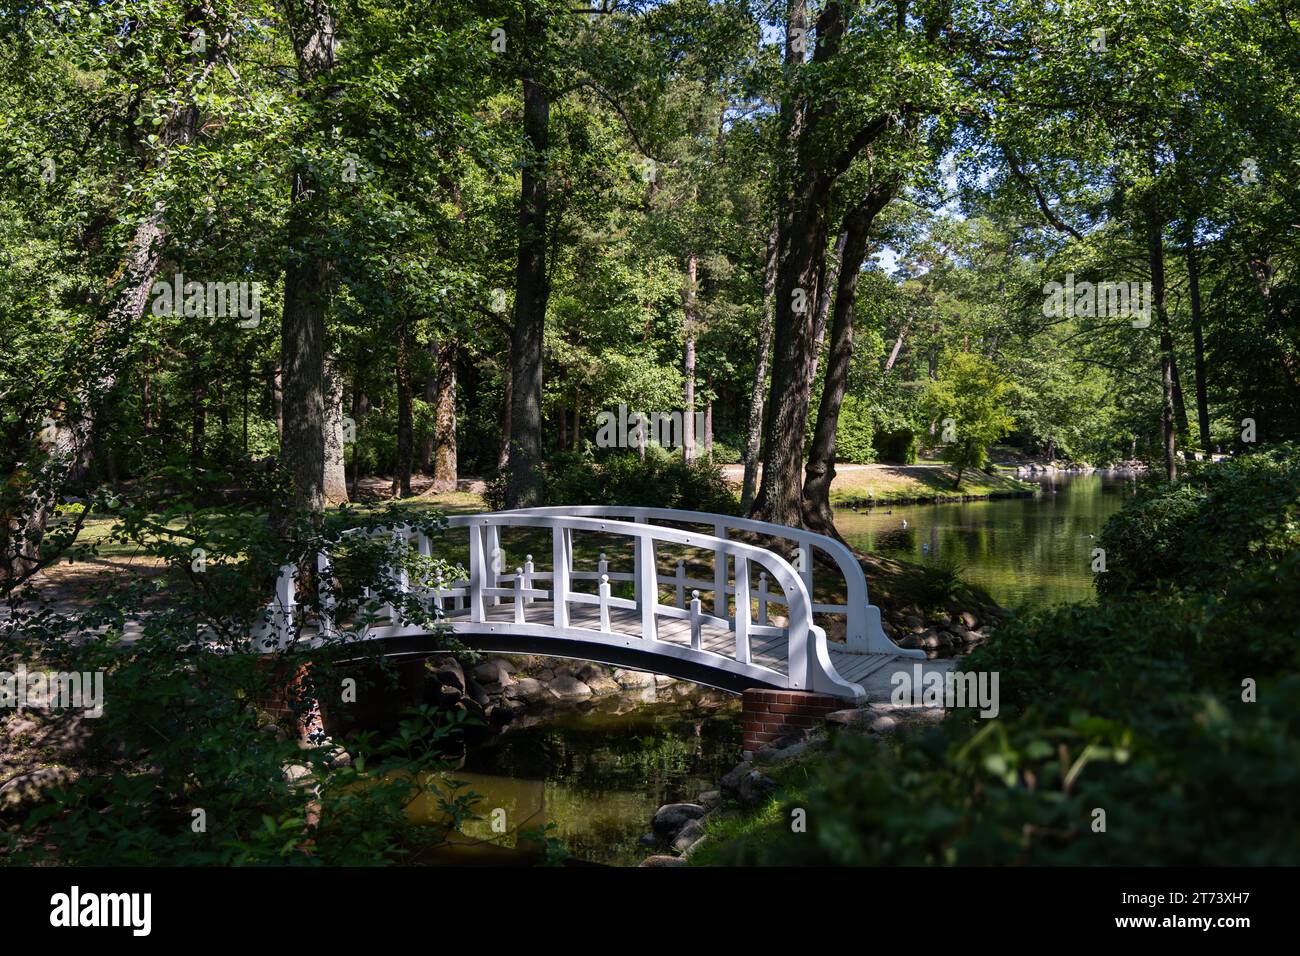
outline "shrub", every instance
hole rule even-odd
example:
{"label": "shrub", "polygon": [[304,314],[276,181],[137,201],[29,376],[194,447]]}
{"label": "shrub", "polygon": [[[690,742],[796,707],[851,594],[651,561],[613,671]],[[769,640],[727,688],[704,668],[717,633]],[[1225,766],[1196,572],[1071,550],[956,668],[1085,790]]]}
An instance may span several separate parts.
{"label": "shrub", "polygon": [[917,435],[911,428],[904,427],[896,429],[876,432],[872,440],[877,460],[897,464],[914,464],[917,459]]}
{"label": "shrub", "polygon": [[734,514],[739,505],[718,464],[700,460],[687,465],[678,454],[673,454],[656,446],[650,446],[643,463],[635,452],[619,452],[597,460],[571,455],[555,456],[547,466],[547,501],[553,504],[586,504],[631,505]]}
{"label": "shrub", "polygon": [[1104,595],[1147,593],[1174,587],[1219,590],[1245,567],[1276,559],[1300,546],[1300,448],[1285,445],[1201,468],[1172,486],[1154,483],[1144,488],[1137,500],[1108,520],[1099,541],[1107,555],[1107,573],[1097,576],[1098,592]]}

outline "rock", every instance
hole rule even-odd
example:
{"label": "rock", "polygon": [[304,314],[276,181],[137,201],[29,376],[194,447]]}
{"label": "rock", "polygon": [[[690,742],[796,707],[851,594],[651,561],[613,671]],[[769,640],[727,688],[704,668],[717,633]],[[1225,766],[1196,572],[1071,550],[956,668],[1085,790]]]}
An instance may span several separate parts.
{"label": "rock", "polygon": [[881,735],[887,735],[893,733],[897,728],[897,723],[894,718],[887,716],[880,716],[871,722],[869,726],[869,731],[874,734]]}
{"label": "rock", "polygon": [[976,615],[969,611],[963,611],[960,615],[961,623],[968,629],[974,629],[978,627],[980,622]]}
{"label": "rock", "polygon": [[330,768],[337,768],[351,766],[353,761],[352,756],[345,750],[341,747],[336,747],[331,753],[328,759]]}
{"label": "rock", "polygon": [[707,810],[711,810],[719,806],[721,802],[721,792],[718,790],[711,790],[700,793],[697,798],[696,802]]}
{"label": "rock", "polygon": [[640,867],[670,867],[687,865],[687,861],[683,858],[669,855],[655,855],[648,857],[639,864]]}
{"label": "rock", "polygon": [[611,678],[603,675],[596,675],[585,681],[592,691],[595,696],[604,696],[621,692],[622,689],[618,683]]}
{"label": "rock", "polygon": [[652,820],[652,827],[655,833],[665,837],[669,837],[675,834],[684,827],[687,822],[701,818],[705,815],[706,809],[699,804],[685,803],[675,803],[661,806],[656,812]]}
{"label": "rock", "polygon": [[78,776],[75,771],[56,766],[38,769],[12,778],[0,787],[0,810],[11,810],[20,809],[39,803],[48,791],[71,784]]}
{"label": "rock", "polygon": [[704,827],[700,820],[696,819],[687,821],[674,837],[671,844],[672,848],[679,853],[683,853],[687,851],[704,836]]}
{"label": "rock", "polygon": [[536,675],[538,679],[544,683],[549,682],[555,678],[556,672],[548,668],[543,668]]}
{"label": "rock", "polygon": [[941,633],[940,629],[936,627],[931,627],[918,636],[916,646],[928,650],[936,649],[942,646]]}
{"label": "rock", "polygon": [[640,837],[638,842],[643,846],[648,848],[652,848],[658,845],[659,841],[655,834],[647,832]]}
{"label": "rock", "polygon": [[646,672],[622,669],[616,669],[613,673],[613,678],[623,689],[637,689],[655,686],[655,675]]}
{"label": "rock", "polygon": [[675,678],[669,677],[665,675],[655,675],[655,684],[657,688],[663,688],[670,687],[678,682]]}
{"label": "rock", "polygon": [[540,681],[534,678],[526,677],[518,680],[512,685],[504,688],[504,696],[508,699],[515,699],[530,702],[542,698],[546,693],[546,689]]}
{"label": "rock", "polygon": [[918,634],[910,634],[903,637],[898,643],[901,648],[910,649],[916,649],[920,647],[920,639]]}
{"label": "rock", "polygon": [[588,662],[578,669],[575,675],[578,679],[591,685],[597,680],[609,679],[609,677],[607,669],[597,664]]}
{"label": "rock", "polygon": [[800,740],[781,747],[769,745],[756,752],[753,758],[755,763],[776,763],[794,757],[807,750],[812,744],[806,740]]}
{"label": "rock", "polygon": [[562,700],[578,700],[592,697],[592,689],[585,683],[570,675],[560,675],[551,680],[547,688],[551,694]]}
{"label": "rock", "polygon": [[15,740],[27,734],[35,732],[39,729],[40,724],[34,720],[21,716],[16,716],[5,725],[5,736],[11,740]]}
{"label": "rock", "polygon": [[852,728],[865,726],[867,722],[875,716],[869,708],[851,708],[828,713],[824,718],[828,723],[832,723],[840,726]]}
{"label": "rock", "polygon": [[491,685],[508,686],[514,683],[514,679],[504,666],[504,662],[498,659],[478,664],[473,670],[473,679],[483,685]]}
{"label": "rock", "polygon": [[757,770],[750,770],[741,777],[737,791],[737,798],[742,805],[751,808],[757,807],[764,803],[777,788],[776,782],[769,777]]}
{"label": "rock", "polygon": [[492,723],[499,726],[517,719],[527,711],[527,705],[521,700],[506,699],[486,709],[486,715]]}
{"label": "rock", "polygon": [[440,684],[453,687],[462,692],[466,689],[466,681],[463,669],[459,662],[452,658],[443,658],[439,663],[434,676]]}
{"label": "rock", "polygon": [[463,689],[452,685],[443,685],[439,687],[436,698],[438,705],[442,707],[453,707],[459,703],[463,697]]}
{"label": "rock", "polygon": [[474,679],[468,680],[467,694],[473,700],[481,707],[485,708],[490,704],[491,699],[488,693]]}
{"label": "rock", "polygon": [[297,765],[287,764],[282,767],[282,775],[286,782],[293,784],[298,784],[310,776],[310,769],[303,765]]}

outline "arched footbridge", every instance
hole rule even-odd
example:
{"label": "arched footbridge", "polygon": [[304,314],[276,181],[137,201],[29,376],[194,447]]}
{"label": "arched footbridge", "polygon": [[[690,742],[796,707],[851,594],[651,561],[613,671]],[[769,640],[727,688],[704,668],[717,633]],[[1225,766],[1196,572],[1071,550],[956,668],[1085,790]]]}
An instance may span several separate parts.
{"label": "arched footbridge", "polygon": [[[328,602],[319,602],[310,621],[295,599],[296,568],[284,567],[254,644],[259,651],[274,651],[310,632],[317,641],[342,633],[345,641],[382,642],[383,654],[426,654],[445,649],[449,634],[462,646],[482,651],[547,655],[640,669],[733,691],[762,688],[820,693],[855,701],[864,698],[863,680],[902,658],[924,659],[925,652],[897,647],[882,630],[879,608],[870,604],[865,574],[849,549],[836,540],[799,529],[723,515],[665,509],[590,506],[537,508],[447,517],[448,545],[459,535],[468,535],[468,566],[463,579],[414,583],[406,570],[387,571],[393,590],[415,597],[437,623],[412,623],[391,603],[362,625],[331,620]],[[421,531],[400,527],[386,530],[427,557],[433,553],[434,543]],[[331,578],[331,556],[321,553],[317,563],[321,578]],[[836,603],[817,603],[816,595],[833,595]],[[511,539],[525,539],[531,550],[525,553]],[[548,537],[549,555],[537,552]],[[764,546],[737,538],[749,534]]]}

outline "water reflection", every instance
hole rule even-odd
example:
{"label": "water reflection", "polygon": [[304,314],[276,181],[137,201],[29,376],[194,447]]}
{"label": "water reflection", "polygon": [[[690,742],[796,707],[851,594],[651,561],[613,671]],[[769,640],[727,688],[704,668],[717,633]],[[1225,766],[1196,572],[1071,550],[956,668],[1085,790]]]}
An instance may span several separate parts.
{"label": "water reflection", "polygon": [[1136,489],[1136,478],[1131,474],[1095,473],[1087,475],[1049,475],[1039,480],[1043,490],[1037,497],[927,505],[897,505],[857,513],[846,509],[836,512],[836,525],[848,542],[861,549],[920,563],[954,562],[963,568],[965,578],[986,588],[998,602],[1008,607],[1037,607],[1092,599],[1091,552],[1104,523]]}

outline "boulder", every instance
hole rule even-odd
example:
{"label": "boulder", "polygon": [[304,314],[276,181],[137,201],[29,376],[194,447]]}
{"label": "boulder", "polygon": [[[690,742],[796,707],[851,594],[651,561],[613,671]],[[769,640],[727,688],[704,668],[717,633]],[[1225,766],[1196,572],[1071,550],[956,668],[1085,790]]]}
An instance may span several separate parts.
{"label": "boulder", "polygon": [[552,695],[562,700],[577,700],[586,699],[592,696],[592,689],[585,683],[570,675],[559,675],[550,681],[547,688]]}
{"label": "boulder", "polygon": [[675,803],[661,806],[656,812],[652,820],[652,827],[656,834],[666,838],[670,837],[682,829],[689,821],[696,820],[704,816],[707,811],[702,805],[690,803]]}
{"label": "boulder", "polygon": [[466,689],[465,675],[461,664],[453,658],[441,658],[435,671],[435,677],[440,684],[453,687],[462,692]]}
{"label": "boulder", "polygon": [[700,793],[697,797],[696,803],[708,810],[711,810],[719,806],[721,802],[721,792],[718,790],[711,790]]}
{"label": "boulder", "polygon": [[618,683],[608,676],[600,675],[596,675],[588,679],[584,679],[594,695],[603,696],[619,693],[622,689]]}
{"label": "boulder", "polygon": [[545,694],[545,688],[537,678],[526,677],[517,680],[514,684],[504,687],[502,692],[505,698],[529,701],[539,698]]}
{"label": "boulder", "polygon": [[648,857],[639,864],[640,867],[670,867],[687,865],[687,861],[683,858],[669,855],[655,855]]}
{"label": "boulder", "polygon": [[653,674],[641,671],[622,669],[614,669],[613,678],[623,689],[636,689],[655,686],[655,678]]}
{"label": "boulder", "polygon": [[77,777],[76,772],[63,767],[55,767],[42,768],[22,774],[7,781],[0,789],[0,811],[24,808],[40,802],[48,791],[71,784]]}
{"label": "boulder", "polygon": [[777,790],[778,786],[774,780],[757,770],[751,770],[741,778],[737,793],[737,798],[742,805],[752,808],[762,805]]}
{"label": "boulder", "polygon": [[515,682],[511,674],[503,665],[507,663],[498,658],[478,664],[472,671],[474,680],[484,685],[491,685],[508,686]]}
{"label": "boulder", "polygon": [[589,662],[580,667],[575,674],[578,679],[591,685],[594,681],[599,680],[609,679],[609,670],[601,665]]}
{"label": "boulder", "polygon": [[829,723],[848,728],[857,728],[865,726],[875,716],[869,708],[851,708],[828,713],[824,719]]}
{"label": "boulder", "polygon": [[687,821],[685,825],[681,828],[673,838],[671,844],[672,848],[679,853],[685,853],[704,836],[704,827],[700,820],[696,819]]}
{"label": "boulder", "polygon": [[973,630],[979,626],[979,620],[977,616],[970,611],[963,611],[960,615],[961,621],[965,628]]}
{"label": "boulder", "polygon": [[491,701],[490,695],[485,690],[477,681],[470,679],[466,689],[468,696],[480,706],[486,708]]}
{"label": "boulder", "polygon": [[880,716],[871,722],[869,726],[869,731],[874,734],[881,735],[887,735],[893,733],[897,728],[897,723],[894,718],[887,716]]}

